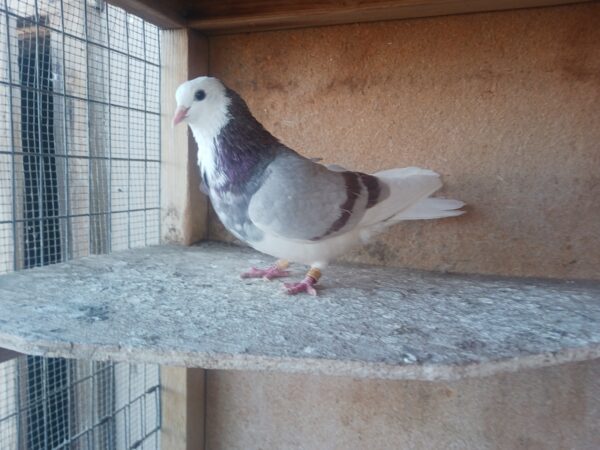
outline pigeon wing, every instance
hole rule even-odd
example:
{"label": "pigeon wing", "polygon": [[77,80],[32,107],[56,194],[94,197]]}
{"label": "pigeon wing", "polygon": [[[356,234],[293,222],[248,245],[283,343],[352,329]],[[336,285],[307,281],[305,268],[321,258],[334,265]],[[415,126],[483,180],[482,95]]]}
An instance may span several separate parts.
{"label": "pigeon wing", "polygon": [[324,166],[301,157],[293,152],[279,156],[267,167],[263,183],[251,198],[248,211],[250,220],[261,230],[289,239],[315,241],[340,234],[353,228],[364,217],[366,209],[376,202],[375,196],[379,197],[382,192],[379,180],[373,176],[349,171],[333,171]]}

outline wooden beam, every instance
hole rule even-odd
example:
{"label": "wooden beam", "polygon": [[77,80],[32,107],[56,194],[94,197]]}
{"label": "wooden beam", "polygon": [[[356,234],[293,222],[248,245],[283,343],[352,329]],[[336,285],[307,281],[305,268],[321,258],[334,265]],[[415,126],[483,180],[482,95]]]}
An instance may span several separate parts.
{"label": "wooden beam", "polygon": [[[193,30],[177,29],[161,31],[161,156],[161,223],[162,241],[189,245],[206,237],[208,216],[207,199],[199,190],[200,180],[197,162],[197,148],[187,126],[172,127],[171,122],[173,113],[176,107],[175,92],[179,84],[191,78],[208,74],[208,42],[206,37]],[[161,370],[162,404],[161,448],[172,450],[200,450],[204,448],[204,399],[205,393],[204,370],[162,366]]]}
{"label": "wooden beam", "polygon": [[161,448],[172,450],[204,450],[205,397],[205,371],[201,369],[188,369],[181,367],[170,367],[162,366],[161,371],[161,391],[162,411],[161,434]]}
{"label": "wooden beam", "polygon": [[161,108],[162,112],[161,123],[162,132],[161,147],[162,162],[161,167],[161,241],[189,245],[206,237],[207,227],[208,201],[199,189],[200,180],[197,162],[197,148],[187,126],[172,127],[171,122],[173,113],[176,107],[175,96],[176,88],[183,82],[194,77],[207,74],[208,64],[208,43],[206,38],[196,31],[183,29],[161,31],[161,93]]}
{"label": "wooden beam", "polygon": [[167,2],[156,0],[110,0],[111,3],[143,18],[165,29],[188,27],[210,34],[220,34],[249,31],[258,31],[363,22],[434,16],[538,7],[587,2],[592,0],[390,0],[309,0],[302,1],[286,0],[174,0]]}
{"label": "wooden beam", "polygon": [[11,359],[13,359],[22,355],[21,353],[11,350],[3,348],[0,348],[0,363],[2,363]]}
{"label": "wooden beam", "polygon": [[299,2],[290,0],[251,1],[239,0],[228,0],[217,2],[213,0],[188,1],[187,20],[188,26],[208,34],[220,34],[236,32],[270,30],[350,23],[376,21],[502,10],[548,6],[581,2],[586,0],[400,0],[371,0],[367,1],[353,0],[342,1],[336,0],[315,0]]}
{"label": "wooden beam", "polygon": [[135,15],[164,29],[171,29],[184,27],[186,23],[184,2],[177,0],[172,0],[165,2],[158,0],[110,0],[109,3],[122,8],[128,12]]}

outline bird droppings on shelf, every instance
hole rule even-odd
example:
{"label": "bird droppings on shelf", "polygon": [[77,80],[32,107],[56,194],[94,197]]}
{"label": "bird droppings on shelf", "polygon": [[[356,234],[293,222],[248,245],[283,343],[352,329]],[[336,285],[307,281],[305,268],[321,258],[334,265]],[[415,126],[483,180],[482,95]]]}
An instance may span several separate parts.
{"label": "bird droppings on shelf", "polygon": [[[0,347],[38,355],[154,363],[221,369],[263,370],[377,378],[439,380],[492,374],[596,358],[600,357],[600,282],[580,282],[453,275],[377,267],[333,265],[317,297],[290,298],[283,293],[281,281],[241,281],[238,274],[254,263],[269,264],[270,259],[246,248],[206,242],[198,247],[158,246],[115,253],[0,276]],[[293,275],[302,274],[306,268],[292,264]]]}

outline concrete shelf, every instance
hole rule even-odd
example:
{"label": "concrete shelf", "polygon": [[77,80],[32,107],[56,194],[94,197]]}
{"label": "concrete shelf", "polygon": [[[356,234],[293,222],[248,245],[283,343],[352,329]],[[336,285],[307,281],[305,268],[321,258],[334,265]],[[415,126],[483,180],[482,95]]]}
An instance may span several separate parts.
{"label": "concrete shelf", "polygon": [[[75,358],[144,362],[215,369],[269,370],[371,378],[440,380],[474,376],[600,358],[600,282],[580,282],[449,275],[379,267],[335,265],[325,272],[318,297],[287,297],[281,290],[281,281],[240,280],[238,274],[251,265],[266,265],[273,261],[250,250],[214,243],[192,247],[160,246],[114,253],[0,276],[0,347],[29,354]],[[303,275],[304,267],[293,267],[297,279]]]}

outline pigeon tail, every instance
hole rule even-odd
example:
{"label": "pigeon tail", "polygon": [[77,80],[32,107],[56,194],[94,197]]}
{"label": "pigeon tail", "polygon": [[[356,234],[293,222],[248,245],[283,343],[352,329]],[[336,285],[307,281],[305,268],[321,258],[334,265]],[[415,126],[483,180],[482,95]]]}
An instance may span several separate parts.
{"label": "pigeon tail", "polygon": [[383,182],[383,184],[389,188],[389,196],[384,200],[369,209],[360,223],[361,227],[366,227],[378,224],[389,219],[399,213],[411,207],[421,200],[428,197],[440,188],[442,185],[439,174],[430,170],[413,167],[391,169],[372,174]]}
{"label": "pigeon tail", "polygon": [[400,212],[387,220],[394,223],[406,220],[412,220],[435,219],[458,216],[464,214],[465,211],[461,210],[465,203],[461,201],[451,199],[428,197],[418,202],[412,206]]}
{"label": "pigeon tail", "polygon": [[390,189],[390,196],[385,200],[370,210],[361,222],[362,229],[360,233],[361,239],[365,243],[373,236],[381,233],[391,226],[401,221],[435,219],[458,216],[465,212],[459,209],[465,206],[463,202],[451,199],[428,197],[442,186],[439,174],[430,170],[413,167],[399,169],[393,169],[375,173]]}

